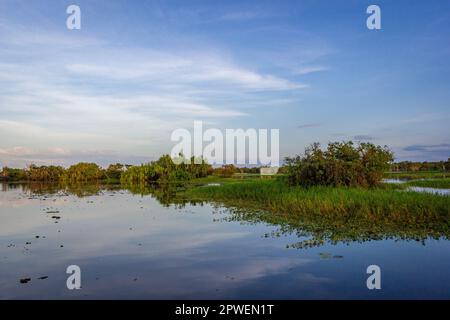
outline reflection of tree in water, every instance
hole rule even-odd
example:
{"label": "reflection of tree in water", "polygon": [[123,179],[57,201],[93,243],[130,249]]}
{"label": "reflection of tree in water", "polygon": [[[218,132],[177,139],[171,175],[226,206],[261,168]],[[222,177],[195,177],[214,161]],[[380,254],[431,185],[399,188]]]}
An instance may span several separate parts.
{"label": "reflection of tree in water", "polygon": [[178,196],[178,194],[186,189],[186,183],[154,183],[152,184],[129,184],[121,186],[126,189],[134,195],[139,195],[143,196],[150,195],[155,199],[163,206],[167,207],[173,205],[179,208],[184,208],[187,204],[194,205],[204,203],[201,201],[191,201]]}
{"label": "reflection of tree in water", "polygon": [[103,191],[108,191],[119,190],[122,188],[118,185],[107,185],[87,183],[51,183],[29,182],[31,183],[18,184],[17,186],[22,188],[23,191],[32,195],[43,196],[58,195],[65,196],[70,195],[74,195],[78,197],[86,197],[90,196],[99,195]]}
{"label": "reflection of tree in water", "polygon": [[81,198],[91,196],[100,195],[104,192],[112,191],[127,190],[133,195],[150,196],[158,201],[162,205],[166,207],[174,205],[180,208],[184,207],[187,203],[195,205],[203,202],[189,201],[176,195],[181,191],[185,190],[186,187],[184,183],[142,184],[106,184],[84,183],[49,183],[31,182],[21,184],[17,183],[7,184],[2,184],[3,191],[21,188],[24,192],[34,196],[43,196],[58,195],[63,196],[74,195]]}

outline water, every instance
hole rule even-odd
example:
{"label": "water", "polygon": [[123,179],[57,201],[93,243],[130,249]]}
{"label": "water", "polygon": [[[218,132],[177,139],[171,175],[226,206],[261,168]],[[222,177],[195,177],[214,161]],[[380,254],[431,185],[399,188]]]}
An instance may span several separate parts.
{"label": "water", "polygon": [[450,195],[450,189],[432,188],[428,187],[424,187],[410,186],[412,187],[408,187],[407,190],[417,192],[422,192],[435,194],[442,195]]}
{"label": "water", "polygon": [[[421,192],[434,194],[443,195],[450,195],[450,190],[448,189],[437,188],[425,187],[411,186],[406,189],[408,191]],[[383,179],[384,184],[385,183],[392,184],[402,184],[408,182],[412,180],[402,179]],[[422,180],[426,180],[424,179],[419,179]]]}
{"label": "water", "polygon": [[385,183],[396,184],[401,184],[409,182],[411,180],[405,179],[383,179],[384,184]]}
{"label": "water", "polygon": [[[119,188],[105,189],[94,187],[60,191],[56,188],[48,189],[4,185],[0,197],[0,299],[22,298],[41,299],[51,298],[76,299],[110,298],[117,299],[329,299],[450,298],[450,240],[411,241],[390,239],[332,244],[328,242],[308,249],[297,249],[288,246],[305,239],[299,232],[280,232],[279,226],[236,218],[231,210],[206,203],[173,205],[167,195],[156,193],[142,196]],[[373,264],[380,265],[382,274],[382,290],[368,290],[366,286],[366,268]],[[66,286],[66,268],[70,265],[79,265],[82,272],[82,289],[69,291]],[[19,282],[24,278],[31,278],[30,282],[23,284]]]}

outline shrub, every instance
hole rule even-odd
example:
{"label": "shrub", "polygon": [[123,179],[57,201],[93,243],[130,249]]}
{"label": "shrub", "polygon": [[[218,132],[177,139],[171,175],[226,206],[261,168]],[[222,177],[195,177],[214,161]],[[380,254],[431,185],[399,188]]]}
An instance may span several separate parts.
{"label": "shrub", "polygon": [[83,162],[70,166],[66,171],[62,177],[63,180],[71,182],[85,182],[99,180],[105,177],[105,173],[103,169],[100,168],[97,164],[93,163],[83,163]]}
{"label": "shrub", "polygon": [[4,167],[0,175],[1,180],[10,181],[23,181],[27,180],[27,174],[26,170],[22,169],[13,169],[15,168]]}
{"label": "shrub", "polygon": [[59,166],[39,166],[31,165],[28,169],[26,173],[27,173],[27,180],[34,181],[52,181],[52,182],[60,180],[60,179],[64,173],[65,169]]}
{"label": "shrub", "polygon": [[237,169],[233,164],[228,164],[230,165],[223,165],[222,167],[214,169],[214,175],[225,177],[231,177],[236,173]]}
{"label": "shrub", "polygon": [[337,142],[329,143],[325,151],[321,149],[319,143],[315,143],[306,149],[303,156],[297,156],[293,158],[286,158],[288,177],[288,181],[290,185],[312,186],[317,185],[346,186],[356,186],[371,187],[376,185],[381,181],[384,171],[388,169],[390,164],[393,160],[393,153],[386,147],[377,146],[370,143],[362,143],[355,146],[353,142]]}
{"label": "shrub", "polygon": [[122,174],[125,170],[126,166],[122,164],[118,163],[114,164],[112,164],[107,167],[105,174],[107,178],[107,179],[114,180],[119,180]]}

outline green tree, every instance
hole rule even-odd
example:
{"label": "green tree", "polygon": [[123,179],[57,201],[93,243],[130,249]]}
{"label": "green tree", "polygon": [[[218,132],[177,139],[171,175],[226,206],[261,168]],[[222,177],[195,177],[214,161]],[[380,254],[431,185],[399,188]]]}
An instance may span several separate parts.
{"label": "green tree", "polygon": [[63,180],[70,182],[89,182],[99,180],[105,177],[105,173],[104,170],[94,163],[83,163],[83,162],[71,166],[68,168],[62,177]]}
{"label": "green tree", "polygon": [[362,143],[356,146],[350,141],[346,142],[335,142],[329,143],[325,151],[321,149],[319,143],[315,143],[306,149],[304,155],[286,159],[289,184],[307,186],[320,185],[343,186],[356,186],[371,187],[377,185],[381,180],[384,172],[389,168],[390,164],[393,160],[393,153],[386,147],[377,146],[370,143]]}

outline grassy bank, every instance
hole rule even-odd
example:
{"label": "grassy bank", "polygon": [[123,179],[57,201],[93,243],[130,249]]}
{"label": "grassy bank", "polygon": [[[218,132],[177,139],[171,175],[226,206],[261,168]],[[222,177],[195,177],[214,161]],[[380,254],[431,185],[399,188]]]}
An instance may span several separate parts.
{"label": "grassy bank", "polygon": [[[244,180],[240,181],[228,181],[219,186],[205,186],[189,188],[184,192],[183,196],[189,199],[213,201],[235,209],[237,219],[265,221],[272,224],[276,224],[291,230],[300,230],[308,232],[313,238],[313,243],[319,243],[325,239],[335,242],[340,241],[362,241],[370,239],[395,238],[424,239],[428,237],[450,237],[450,197],[414,192],[408,192],[398,189],[394,186],[374,189],[350,188],[315,187],[308,188],[296,187],[290,187],[278,180]],[[308,242],[298,246],[304,246],[312,243]]]}
{"label": "grassy bank", "polygon": [[383,177],[389,179],[433,179],[450,178],[450,172],[436,171],[412,171],[410,172],[388,172],[384,173]]}

